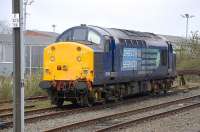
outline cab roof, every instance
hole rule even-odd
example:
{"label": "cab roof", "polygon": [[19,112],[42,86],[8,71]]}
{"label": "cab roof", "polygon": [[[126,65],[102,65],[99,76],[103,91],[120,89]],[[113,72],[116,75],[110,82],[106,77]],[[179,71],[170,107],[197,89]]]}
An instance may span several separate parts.
{"label": "cab roof", "polygon": [[93,29],[100,33],[102,35],[109,35],[115,37],[119,39],[121,38],[122,39],[144,39],[142,40],[149,39],[158,40],[162,40],[163,38],[153,33],[145,32],[136,31],[132,30],[123,29],[111,28],[106,28],[90,25],[88,27]]}

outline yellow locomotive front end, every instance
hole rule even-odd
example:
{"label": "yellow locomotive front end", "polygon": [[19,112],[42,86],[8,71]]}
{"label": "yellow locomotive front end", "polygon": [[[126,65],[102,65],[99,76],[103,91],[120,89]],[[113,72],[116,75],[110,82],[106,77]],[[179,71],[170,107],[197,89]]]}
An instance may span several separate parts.
{"label": "yellow locomotive front end", "polygon": [[92,90],[92,84],[94,80],[94,50],[89,47],[83,44],[76,42],[58,42],[53,44],[52,44],[47,47],[44,49],[43,72],[43,81],[40,82],[40,87],[47,90],[48,93],[51,99],[51,103],[56,105],[60,107],[62,106],[65,100],[70,101],[73,103],[76,103],[85,102],[83,98],[80,98],[80,96],[88,97]]}
{"label": "yellow locomotive front end", "polygon": [[94,54],[92,49],[82,44],[75,42],[57,42],[59,43],[52,44],[46,48],[45,47],[44,54],[43,74],[43,81],[65,81],[84,80],[90,81],[92,82],[94,77],[93,73],[94,69],[93,58],[94,58]]}

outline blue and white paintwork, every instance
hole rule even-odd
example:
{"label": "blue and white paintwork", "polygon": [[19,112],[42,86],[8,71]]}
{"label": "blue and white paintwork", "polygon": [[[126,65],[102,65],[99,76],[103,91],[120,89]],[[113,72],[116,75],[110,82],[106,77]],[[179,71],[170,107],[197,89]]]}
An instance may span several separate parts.
{"label": "blue and white paintwork", "polygon": [[[94,80],[93,85],[99,85],[131,82],[134,81],[143,82],[141,81],[156,80],[170,78],[175,78],[175,57],[173,53],[173,49],[169,47],[172,45],[166,40],[153,33],[141,32],[136,31],[119,29],[111,28],[104,28],[96,26],[89,26],[83,25],[85,26],[79,26],[70,28],[64,32],[58,37],[57,42],[63,36],[70,36],[65,41],[76,41],[86,45],[94,50]],[[73,40],[72,34],[75,29],[81,29],[85,30],[85,34],[90,31],[93,31],[98,34],[101,40],[101,44],[95,44],[87,41],[87,34],[84,40]],[[164,50],[166,52],[165,61],[167,58],[167,62],[164,65],[161,63],[163,59],[161,56]],[[105,43],[108,41],[109,39],[109,43]],[[71,34],[71,36],[68,35]]]}
{"label": "blue and white paintwork", "polygon": [[143,71],[150,71],[155,69],[159,66],[160,62],[160,53],[159,49],[154,49],[136,48],[124,48],[123,51],[123,57],[122,62],[121,71],[129,71],[133,70],[138,71],[138,70]]}

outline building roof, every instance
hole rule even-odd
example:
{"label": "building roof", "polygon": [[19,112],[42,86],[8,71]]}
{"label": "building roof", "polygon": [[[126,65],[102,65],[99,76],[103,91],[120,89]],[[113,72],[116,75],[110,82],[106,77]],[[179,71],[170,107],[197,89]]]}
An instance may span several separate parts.
{"label": "building roof", "polygon": [[166,35],[159,35],[164,37],[165,37],[165,38],[174,43],[180,42],[184,42],[188,41],[186,38],[178,36]]}
{"label": "building roof", "polygon": [[[53,32],[37,31],[27,30],[24,35],[25,45],[47,45],[54,42],[56,38],[58,35],[58,34]],[[0,34],[0,43],[7,44],[12,44],[12,34]]]}

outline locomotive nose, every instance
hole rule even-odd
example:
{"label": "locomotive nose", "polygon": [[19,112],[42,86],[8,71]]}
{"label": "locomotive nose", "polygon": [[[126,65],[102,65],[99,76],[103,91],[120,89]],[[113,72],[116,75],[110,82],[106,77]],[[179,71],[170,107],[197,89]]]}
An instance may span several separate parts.
{"label": "locomotive nose", "polygon": [[84,45],[74,42],[60,42],[51,45],[46,48],[45,47],[44,54],[43,75],[43,79],[46,80],[74,80],[86,78],[88,80],[92,81],[93,79],[93,60],[94,53],[92,49]]}

